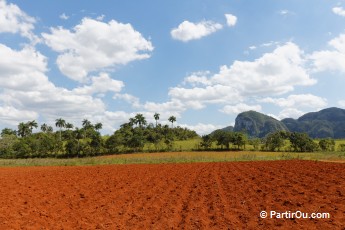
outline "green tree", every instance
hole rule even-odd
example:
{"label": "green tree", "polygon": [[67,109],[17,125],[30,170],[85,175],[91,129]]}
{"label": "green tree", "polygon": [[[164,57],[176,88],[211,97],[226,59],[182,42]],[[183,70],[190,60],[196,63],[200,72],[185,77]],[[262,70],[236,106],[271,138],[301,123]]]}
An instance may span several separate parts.
{"label": "green tree", "polygon": [[291,147],[295,150],[293,151],[302,152],[312,152],[316,150],[317,150],[318,146],[308,135],[309,134],[303,133],[294,132],[290,134],[289,138],[291,145]]}
{"label": "green tree", "polygon": [[18,129],[18,136],[23,137],[25,137],[31,134],[31,130],[28,124],[29,123],[25,123],[21,122],[20,124],[19,122]]}
{"label": "green tree", "polygon": [[273,151],[274,151],[277,149],[279,152],[280,150],[284,145],[285,143],[284,137],[285,137],[283,133],[279,131],[278,132],[270,133],[265,137],[264,142],[264,143],[266,150]]}
{"label": "green tree", "polygon": [[203,135],[202,138],[202,142],[201,140],[200,146],[204,148],[206,150],[210,149],[212,145],[213,141],[212,137],[210,136],[212,135]]}
{"label": "green tree", "polygon": [[136,124],[138,124],[141,129],[145,124],[146,126],[147,122],[144,116],[142,115],[144,114],[139,114],[141,113],[137,114],[136,113],[135,120]]}
{"label": "green tree", "polygon": [[323,151],[334,151],[335,149],[335,141],[333,139],[327,138],[329,139],[321,139],[318,144],[319,144],[320,149]]}
{"label": "green tree", "polygon": [[160,117],[160,114],[159,113],[155,113],[154,116],[154,118],[156,122],[156,126],[157,128],[158,121]]}
{"label": "green tree", "polygon": [[65,128],[68,128],[66,129],[70,130],[74,128],[73,124],[69,123],[66,123]]}
{"label": "green tree", "polygon": [[1,137],[4,137],[6,135],[12,135],[16,136],[17,134],[17,132],[16,131],[9,128],[6,128],[2,129],[1,133]]}
{"label": "green tree", "polygon": [[16,134],[9,134],[3,133],[1,134],[0,143],[0,156],[4,158],[10,158],[14,157],[14,152],[13,147],[16,142],[18,142],[18,138],[17,138]]}
{"label": "green tree", "polygon": [[216,142],[217,140],[217,146],[220,146],[222,150],[223,149],[224,145],[226,149],[230,149],[230,143],[234,142],[233,141],[233,132],[230,132],[222,130],[216,130],[212,135],[213,138]]}
{"label": "green tree", "polygon": [[27,122],[27,124],[30,130],[30,134],[32,134],[33,127],[34,128],[38,128],[38,123],[34,120],[32,121]]}
{"label": "green tree", "polygon": [[63,128],[66,126],[66,121],[64,119],[60,118],[58,119],[56,119],[56,124],[55,122],[56,127],[59,127],[60,131],[60,142],[62,139],[62,135],[61,137],[62,129]]}
{"label": "green tree", "polygon": [[106,141],[105,144],[106,150],[107,148],[108,153],[118,153],[120,151],[121,147],[123,144],[123,137],[120,132],[114,132],[113,136],[112,134]]}
{"label": "green tree", "polygon": [[244,149],[245,149],[245,145],[247,141],[247,136],[243,133],[239,132],[235,132],[232,137],[232,143],[237,146],[238,150],[239,149],[242,147]]}
{"label": "green tree", "polygon": [[84,132],[84,137],[85,139],[88,135],[89,130],[92,129],[93,129],[93,125],[92,124],[89,120],[85,119],[82,121],[82,125]]}
{"label": "green tree", "polygon": [[98,130],[102,129],[103,126],[102,123],[97,123],[94,125],[94,129],[97,131],[100,131]]}
{"label": "green tree", "polygon": [[168,119],[168,121],[172,123],[172,129],[173,127],[173,123],[176,122],[176,117],[174,116],[170,116]]}

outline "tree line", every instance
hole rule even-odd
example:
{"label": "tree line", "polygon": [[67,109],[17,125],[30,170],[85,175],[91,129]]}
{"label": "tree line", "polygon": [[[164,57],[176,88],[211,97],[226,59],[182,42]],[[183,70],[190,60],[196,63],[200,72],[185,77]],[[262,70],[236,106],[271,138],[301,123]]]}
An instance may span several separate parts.
{"label": "tree line", "polygon": [[181,127],[173,127],[176,120],[176,116],[170,116],[168,120],[172,125],[163,125],[158,122],[160,117],[158,113],[154,113],[155,124],[149,124],[143,114],[138,113],[135,117],[130,118],[128,122],[121,125],[119,129],[109,136],[102,136],[100,132],[102,128],[102,123],[91,123],[88,119],[83,119],[81,128],[77,127],[61,118],[55,120],[56,132],[53,127],[46,124],[41,124],[39,132],[33,132],[34,129],[38,129],[39,125],[36,121],[20,122],[17,127],[17,130],[5,128],[1,131],[0,146],[0,157],[5,158],[23,158],[46,157],[81,157],[126,152],[143,151],[145,145],[150,144],[155,151],[162,151],[171,150],[175,140],[183,140],[198,137],[197,132]]}
{"label": "tree line", "polygon": [[[202,140],[200,144],[200,148],[207,150],[223,150],[221,149],[230,150],[230,149],[237,150],[244,150],[246,145],[247,144],[252,145],[254,150],[269,151],[288,151],[301,152],[328,151],[335,151],[335,141],[330,138],[322,139],[317,142],[311,138],[305,133],[282,131],[278,131],[270,133],[263,138],[248,138],[245,132],[236,132],[220,130],[216,130],[216,131],[208,135],[203,135]],[[345,144],[339,144],[339,151],[345,151]],[[212,147],[214,142],[216,144],[216,148]]]}

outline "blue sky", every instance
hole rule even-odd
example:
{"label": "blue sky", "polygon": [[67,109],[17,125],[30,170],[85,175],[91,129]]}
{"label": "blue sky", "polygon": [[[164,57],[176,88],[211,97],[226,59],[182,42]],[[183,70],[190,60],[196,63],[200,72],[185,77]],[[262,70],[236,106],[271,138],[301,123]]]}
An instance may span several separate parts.
{"label": "blue sky", "polygon": [[103,123],[103,133],[111,133],[136,113],[143,113],[149,122],[154,122],[153,114],[159,112],[161,123],[166,123],[169,116],[177,116],[177,125],[193,129],[202,134],[233,124],[238,113],[249,110],[255,110],[272,116],[278,119],[289,117],[297,118],[305,113],[335,106],[345,109],[345,95],[343,91],[345,83],[345,1],[319,0],[298,0],[284,1],[280,0],[252,1],[247,0],[137,1],[132,0],[124,1],[48,1],[0,0],[0,103],[0,128],[8,127],[15,128],[19,122],[34,120],[54,125],[56,119],[61,117],[77,126],[85,119]]}

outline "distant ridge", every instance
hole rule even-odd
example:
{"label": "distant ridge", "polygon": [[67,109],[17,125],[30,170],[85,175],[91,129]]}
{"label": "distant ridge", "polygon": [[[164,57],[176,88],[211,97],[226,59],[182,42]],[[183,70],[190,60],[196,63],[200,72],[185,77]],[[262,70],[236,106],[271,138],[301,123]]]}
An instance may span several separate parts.
{"label": "distant ridge", "polygon": [[[251,137],[257,137],[261,138],[266,136],[269,133],[281,130],[293,132],[304,132],[313,138],[334,138],[336,139],[345,138],[345,110],[339,108],[334,107],[321,110],[317,112],[313,112],[307,113],[297,119],[290,118],[286,118],[280,121],[274,118],[259,112],[253,111],[242,112],[236,117],[235,124],[232,131],[244,131]],[[231,131],[230,127],[232,126],[221,129]]]}
{"label": "distant ridge", "polygon": [[324,109],[317,112],[311,112],[304,115],[297,119],[288,118],[281,120],[288,128],[292,132],[303,132],[308,133],[309,136],[313,138],[333,138],[337,139],[341,138],[345,138],[345,110],[339,108],[334,107],[330,108]]}

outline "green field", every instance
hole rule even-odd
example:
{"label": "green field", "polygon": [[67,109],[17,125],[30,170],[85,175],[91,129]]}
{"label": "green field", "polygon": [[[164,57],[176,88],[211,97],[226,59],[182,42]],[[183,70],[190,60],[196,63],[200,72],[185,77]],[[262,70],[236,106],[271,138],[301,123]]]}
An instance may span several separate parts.
{"label": "green field", "polygon": [[143,153],[123,154],[97,157],[79,158],[64,159],[48,158],[18,159],[0,159],[0,167],[31,166],[70,166],[93,165],[122,164],[151,164],[174,163],[208,162],[219,162],[242,161],[278,160],[288,160],[292,159],[313,160],[345,161],[345,152],[332,152],[324,153],[320,152],[308,153],[282,152],[272,152],[250,151],[225,151],[223,152],[174,152],[152,153]]}

